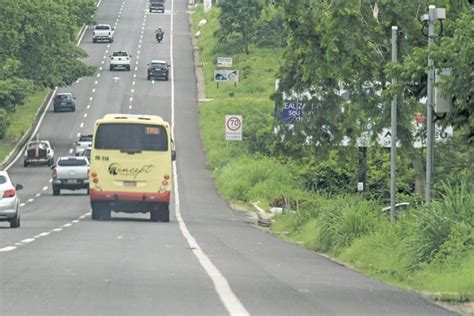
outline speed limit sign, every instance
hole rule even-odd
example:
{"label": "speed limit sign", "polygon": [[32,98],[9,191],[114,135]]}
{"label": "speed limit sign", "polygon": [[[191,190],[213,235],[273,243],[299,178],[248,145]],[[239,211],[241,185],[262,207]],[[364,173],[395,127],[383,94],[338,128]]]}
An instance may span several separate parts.
{"label": "speed limit sign", "polygon": [[243,123],[241,115],[226,115],[225,118],[225,139],[228,140],[242,140],[242,127]]}

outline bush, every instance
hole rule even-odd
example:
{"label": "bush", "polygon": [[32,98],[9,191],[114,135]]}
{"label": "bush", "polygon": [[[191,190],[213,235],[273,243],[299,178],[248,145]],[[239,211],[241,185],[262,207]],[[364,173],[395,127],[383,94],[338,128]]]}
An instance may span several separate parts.
{"label": "bush", "polygon": [[290,192],[296,187],[296,183],[290,171],[284,166],[272,159],[264,158],[257,159],[250,157],[244,157],[231,162],[216,172],[216,182],[220,192],[227,200],[253,201],[262,199],[268,202],[275,196]]}
{"label": "bush", "polygon": [[463,181],[459,186],[454,187],[445,184],[443,187],[442,200],[434,203],[431,208],[425,208],[419,209],[412,213],[410,220],[412,227],[412,231],[409,238],[409,251],[413,253],[414,265],[417,266],[431,262],[434,258],[446,258],[462,251],[468,247],[474,244],[474,205],[474,196],[471,184],[467,181]]}
{"label": "bush", "polygon": [[342,196],[344,197],[335,198],[332,204],[325,207],[322,212],[320,218],[321,225],[320,238],[322,250],[334,253],[338,253],[342,247],[350,246],[355,239],[363,236],[374,230],[379,220],[376,213],[381,207],[374,202],[367,201],[360,197],[356,196]]}
{"label": "bush", "polygon": [[4,109],[0,108],[0,139],[3,139],[5,136],[9,123],[8,112]]}

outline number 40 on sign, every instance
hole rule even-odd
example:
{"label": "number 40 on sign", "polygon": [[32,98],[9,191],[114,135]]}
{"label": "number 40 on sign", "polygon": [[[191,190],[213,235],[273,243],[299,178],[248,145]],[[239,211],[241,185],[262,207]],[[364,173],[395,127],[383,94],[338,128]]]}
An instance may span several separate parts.
{"label": "number 40 on sign", "polygon": [[241,115],[225,115],[225,139],[228,140],[242,140],[242,127],[243,123]]}

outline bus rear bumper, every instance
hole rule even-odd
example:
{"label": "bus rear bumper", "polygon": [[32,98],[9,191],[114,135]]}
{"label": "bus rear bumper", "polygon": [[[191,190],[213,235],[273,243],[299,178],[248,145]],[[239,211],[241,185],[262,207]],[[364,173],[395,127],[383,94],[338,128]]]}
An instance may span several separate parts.
{"label": "bus rear bumper", "polygon": [[121,192],[101,191],[94,189],[90,188],[89,193],[91,202],[100,201],[112,201],[120,202],[118,201],[129,202],[164,202],[169,203],[171,195],[171,191],[166,191],[162,193],[158,192],[149,192],[145,193],[135,192]]}

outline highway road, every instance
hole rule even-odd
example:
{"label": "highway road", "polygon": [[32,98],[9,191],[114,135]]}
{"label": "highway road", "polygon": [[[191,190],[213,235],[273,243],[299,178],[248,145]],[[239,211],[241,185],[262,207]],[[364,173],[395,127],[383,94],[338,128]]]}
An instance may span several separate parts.
{"label": "highway road", "polygon": [[[80,79],[70,87],[62,87],[57,91],[71,91],[77,98],[77,112],[54,113],[49,109],[38,131],[41,139],[49,139],[55,147],[57,156],[69,154],[79,133],[90,134],[95,120],[108,113],[157,114],[172,122],[177,151],[175,170],[175,187],[169,224],[148,222],[148,214],[114,214],[111,221],[91,221],[88,195],[81,191],[73,191],[57,196],[52,196],[50,168],[41,166],[24,168],[20,158],[9,170],[11,177],[25,187],[20,193],[22,200],[22,227],[10,230],[8,223],[0,223],[0,315],[333,315],[444,315],[448,312],[422,299],[419,295],[389,286],[341,266],[315,253],[274,237],[248,224],[248,214],[233,211],[216,193],[211,170],[207,166],[199,135],[196,82],[186,0],[167,0],[165,14],[147,12],[147,0],[102,0],[96,14],[97,22],[110,24],[116,28],[114,43],[92,44],[91,27],[86,30],[79,44],[89,55],[85,62],[99,67],[95,76]],[[165,59],[173,66],[170,81],[146,81],[146,64],[153,59]],[[108,56],[115,50],[127,50],[132,56],[132,70],[110,72],[108,66]],[[165,39],[159,45],[154,38],[154,30],[160,25],[165,30]]]}

